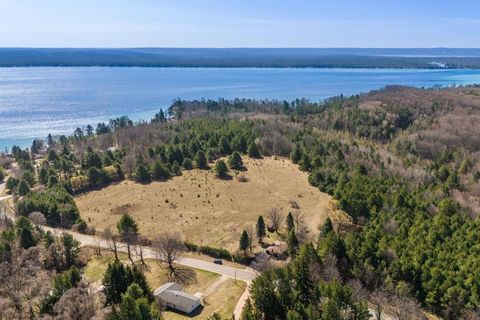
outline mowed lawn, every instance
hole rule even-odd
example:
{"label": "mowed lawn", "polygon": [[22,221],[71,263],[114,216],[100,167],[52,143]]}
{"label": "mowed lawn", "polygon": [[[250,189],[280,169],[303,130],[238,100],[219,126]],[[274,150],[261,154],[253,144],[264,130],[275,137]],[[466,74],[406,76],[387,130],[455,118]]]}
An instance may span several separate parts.
{"label": "mowed lawn", "polygon": [[[328,215],[334,220],[347,220],[346,215],[342,212],[334,209],[333,201],[331,197],[308,184],[308,174],[299,170],[289,159],[268,157],[258,160],[243,157],[246,171],[240,172],[230,171],[232,178],[223,180],[215,177],[211,170],[196,170],[184,171],[182,175],[164,182],[154,182],[145,185],[127,181],[96,191],[89,192],[76,198],[81,215],[89,225],[100,231],[107,227],[115,228],[117,222],[123,213],[129,213],[135,218],[142,234],[151,238],[165,231],[181,232],[184,239],[201,245],[211,245],[236,250],[241,232],[248,226],[253,226],[259,215],[264,215],[268,224],[267,212],[273,208],[279,208],[284,216],[290,211],[301,211],[312,237],[318,233],[318,229]],[[241,183],[236,177],[243,174],[249,181]],[[298,210],[292,207],[293,201],[299,206]]]}

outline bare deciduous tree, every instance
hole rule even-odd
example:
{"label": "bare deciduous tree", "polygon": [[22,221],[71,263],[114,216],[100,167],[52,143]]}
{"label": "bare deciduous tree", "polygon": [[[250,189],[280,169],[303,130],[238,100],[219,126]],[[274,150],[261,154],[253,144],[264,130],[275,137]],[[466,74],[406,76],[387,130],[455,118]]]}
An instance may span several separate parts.
{"label": "bare deciduous tree", "polygon": [[370,295],[370,302],[372,303],[373,307],[374,314],[377,320],[382,320],[383,318],[385,306],[388,304],[388,299],[389,295],[388,294],[385,290],[379,289],[375,291]]}
{"label": "bare deciduous tree", "polygon": [[42,268],[42,264],[39,258],[40,252],[38,247],[33,247],[25,251],[16,245],[12,250],[12,254],[10,258],[1,262],[0,267],[0,295],[8,300],[13,308],[15,316],[19,319],[24,319],[27,308],[33,314],[33,307],[31,301],[49,286],[49,281],[45,271]]}
{"label": "bare deciduous tree", "polygon": [[192,269],[182,267],[175,264],[175,263],[186,250],[184,243],[178,233],[165,233],[157,237],[153,242],[153,247],[155,251],[156,257],[161,267],[167,269],[167,276],[172,280],[185,284],[192,280],[196,276]]}
{"label": "bare deciduous tree", "polygon": [[421,320],[425,318],[421,312],[419,304],[414,300],[406,296],[400,295],[396,295],[392,300],[394,307],[393,312],[395,316],[396,316],[398,320]]}
{"label": "bare deciduous tree", "polygon": [[144,260],[144,247],[149,245],[150,243],[148,239],[144,237],[140,236],[138,236],[138,237],[135,248],[136,255],[140,258],[140,261],[142,266],[145,270],[147,269],[147,265],[145,261]]}
{"label": "bare deciduous tree", "polygon": [[272,208],[268,213],[268,217],[270,222],[270,226],[274,232],[278,233],[279,228],[280,229],[282,222],[284,219],[280,209],[276,208]]}
{"label": "bare deciduous tree", "polygon": [[103,233],[103,237],[105,238],[108,248],[114,255],[116,261],[118,262],[119,260],[118,255],[119,239],[118,235],[114,234],[111,230],[110,228],[106,228]]}
{"label": "bare deciduous tree", "polygon": [[96,315],[102,307],[98,298],[92,291],[87,282],[81,281],[78,286],[70,289],[63,294],[58,302],[54,305],[53,309],[58,318],[64,319],[85,320],[90,319]]}

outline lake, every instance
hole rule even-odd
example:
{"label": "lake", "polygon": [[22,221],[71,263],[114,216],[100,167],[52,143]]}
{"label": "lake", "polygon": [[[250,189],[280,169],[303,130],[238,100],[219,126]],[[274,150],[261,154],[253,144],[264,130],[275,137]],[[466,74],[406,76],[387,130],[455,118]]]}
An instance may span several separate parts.
{"label": "lake", "polygon": [[76,127],[85,127],[88,123],[95,127],[98,122],[122,115],[127,115],[134,120],[149,120],[158,109],[168,107],[173,99],[228,98],[265,98],[291,101],[296,98],[306,98],[317,101],[336,95],[349,95],[381,88],[387,85],[406,85],[420,87],[425,87],[480,83],[480,70],[355,69],[225,68],[178,68],[52,67],[28,67],[24,68],[0,68],[0,151],[15,144],[25,147],[30,145],[34,138],[46,138],[49,132],[54,135],[71,134]]}

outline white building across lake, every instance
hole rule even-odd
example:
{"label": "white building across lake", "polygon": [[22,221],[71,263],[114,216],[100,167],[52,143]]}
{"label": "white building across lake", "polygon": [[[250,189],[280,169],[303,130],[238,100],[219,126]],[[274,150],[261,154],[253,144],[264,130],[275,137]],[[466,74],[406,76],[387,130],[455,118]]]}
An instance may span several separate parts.
{"label": "white building across lake", "polygon": [[201,303],[201,299],[196,296],[182,291],[182,287],[178,284],[173,282],[169,282],[156,289],[154,292],[154,296],[160,298],[164,302],[167,307],[177,310],[181,311],[188,314],[195,310]]}

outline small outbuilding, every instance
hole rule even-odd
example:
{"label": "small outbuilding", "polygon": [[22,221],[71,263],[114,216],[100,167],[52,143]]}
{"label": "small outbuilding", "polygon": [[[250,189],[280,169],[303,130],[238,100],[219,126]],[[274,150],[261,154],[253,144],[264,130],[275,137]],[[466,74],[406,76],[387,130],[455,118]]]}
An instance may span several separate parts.
{"label": "small outbuilding", "polygon": [[154,292],[154,296],[157,297],[168,307],[188,314],[192,312],[201,305],[201,299],[197,296],[181,291],[184,289],[178,284],[173,282],[169,282],[156,289]]}

